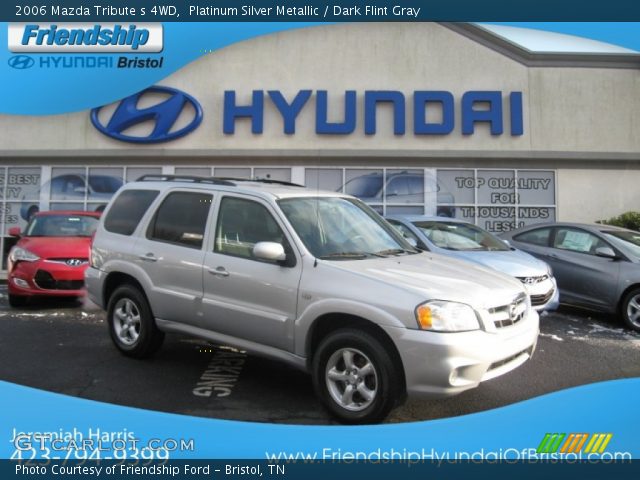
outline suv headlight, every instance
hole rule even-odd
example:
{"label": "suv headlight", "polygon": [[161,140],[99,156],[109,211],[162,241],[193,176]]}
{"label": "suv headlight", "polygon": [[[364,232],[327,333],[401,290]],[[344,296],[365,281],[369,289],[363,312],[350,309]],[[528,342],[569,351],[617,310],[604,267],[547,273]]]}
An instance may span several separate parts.
{"label": "suv headlight", "polygon": [[9,258],[13,263],[21,261],[33,262],[38,260],[41,258],[36,255],[28,250],[20,247],[15,247],[10,251]]}
{"label": "suv headlight", "polygon": [[471,306],[462,303],[438,300],[434,300],[422,304],[417,307],[415,312],[418,325],[421,329],[426,330],[442,332],[456,332],[477,330],[481,327],[475,312]]}

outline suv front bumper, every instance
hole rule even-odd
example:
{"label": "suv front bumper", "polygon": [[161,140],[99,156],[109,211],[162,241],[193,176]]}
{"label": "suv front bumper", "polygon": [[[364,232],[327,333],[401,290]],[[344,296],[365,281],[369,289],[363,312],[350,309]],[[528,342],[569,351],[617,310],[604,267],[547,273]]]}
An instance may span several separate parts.
{"label": "suv front bumper", "polygon": [[504,374],[520,366],[532,356],[536,346],[539,330],[539,316],[532,308],[527,318],[515,325],[490,333],[480,330],[468,332],[441,333],[394,327],[383,327],[392,339],[398,349],[403,363],[408,395],[437,398],[454,395],[478,386],[482,382]]}

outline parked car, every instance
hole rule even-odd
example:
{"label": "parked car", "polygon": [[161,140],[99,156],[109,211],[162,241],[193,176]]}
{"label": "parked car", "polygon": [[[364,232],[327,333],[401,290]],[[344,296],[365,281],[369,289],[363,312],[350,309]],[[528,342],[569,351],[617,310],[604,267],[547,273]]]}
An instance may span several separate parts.
{"label": "parked car", "polygon": [[9,228],[9,235],[20,238],[8,254],[8,292],[10,305],[14,307],[24,306],[31,297],[78,297],[84,295],[84,272],[88,265],[91,238],[99,222],[100,213],[79,211],[49,211],[36,213],[31,219],[22,233],[19,227]]}
{"label": "parked car", "polygon": [[454,196],[442,186],[435,177],[406,171],[386,174],[386,184],[382,173],[376,172],[355,177],[345,183],[339,190],[356,197],[367,203],[382,203],[385,195],[387,203],[425,203],[425,194],[436,193],[437,216],[455,217]]}
{"label": "parked car", "polygon": [[378,422],[408,394],[436,397],[454,395],[514,369],[530,358],[536,345],[540,322],[520,281],[485,267],[419,252],[373,210],[358,199],[340,193],[322,192],[274,180],[251,181],[195,177],[149,176],[125,186],[107,208],[92,245],[91,264],[85,273],[89,298],[107,310],[107,322],[114,345],[127,356],[147,357],[160,347],[165,332],[181,332],[286,362],[311,374],[320,399],[332,414],[345,423]]}
{"label": "parked car", "polygon": [[480,264],[515,277],[523,283],[530,297],[532,305],[537,311],[558,309],[559,301],[559,292],[551,269],[548,264],[510,246],[489,232],[473,224],[459,220],[439,217],[415,216],[388,216],[387,220],[400,231],[402,235],[413,243],[420,249]]}
{"label": "parked car", "polygon": [[553,269],[560,292],[560,302],[566,304],[619,315],[626,325],[633,330],[640,331],[640,233],[612,226],[569,223],[548,223],[529,226],[501,235],[514,245],[549,263]]}
{"label": "parked car", "polygon": [[[123,182],[121,178],[107,175],[89,175],[88,178],[82,174],[63,174],[52,178],[49,185],[52,201],[65,201],[72,200],[83,203],[87,194],[92,203],[99,202],[95,206],[95,211],[102,212],[112,195],[122,186]],[[21,206],[20,213],[23,219],[28,221],[33,215],[39,211],[39,203],[34,201],[23,201]]]}

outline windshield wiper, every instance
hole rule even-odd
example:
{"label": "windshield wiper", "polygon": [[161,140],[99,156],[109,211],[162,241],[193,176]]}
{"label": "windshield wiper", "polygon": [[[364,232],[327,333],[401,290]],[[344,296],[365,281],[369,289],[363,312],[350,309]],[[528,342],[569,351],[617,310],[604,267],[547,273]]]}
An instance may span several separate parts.
{"label": "windshield wiper", "polygon": [[323,259],[333,259],[338,258],[347,259],[351,258],[352,259],[360,259],[369,258],[370,254],[362,252],[336,252],[317,257]]}
{"label": "windshield wiper", "polygon": [[373,255],[384,257],[387,256],[405,254],[412,254],[417,252],[409,250],[398,248],[395,249],[389,249],[383,250],[373,253]]}

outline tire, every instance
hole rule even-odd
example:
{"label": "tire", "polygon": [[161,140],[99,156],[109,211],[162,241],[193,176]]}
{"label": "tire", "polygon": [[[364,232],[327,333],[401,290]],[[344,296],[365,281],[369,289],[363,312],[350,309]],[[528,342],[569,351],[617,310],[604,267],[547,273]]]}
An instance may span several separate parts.
{"label": "tire", "polygon": [[10,293],[8,296],[8,301],[10,306],[14,308],[20,308],[26,306],[28,302],[29,298],[25,296],[11,295]]}
{"label": "tire", "polygon": [[153,355],[160,347],[164,339],[164,334],[157,327],[146,297],[136,286],[126,284],[117,288],[109,299],[107,313],[107,321],[111,338],[114,344],[124,355],[135,358],[147,358]]}
{"label": "tire", "polygon": [[[347,424],[360,424],[377,423],[383,420],[395,406],[399,398],[400,387],[398,379],[402,377],[389,353],[378,339],[367,332],[357,329],[340,329],[329,334],[320,343],[313,357],[312,366],[313,383],[317,394],[328,411],[341,422]],[[345,396],[348,388],[354,394]],[[363,371],[367,364],[372,366],[367,368],[368,373]],[[353,366],[350,370],[349,363]]]}
{"label": "tire", "polygon": [[621,317],[626,327],[636,331],[640,331],[640,288],[636,288],[628,293],[624,298],[621,304]]}

